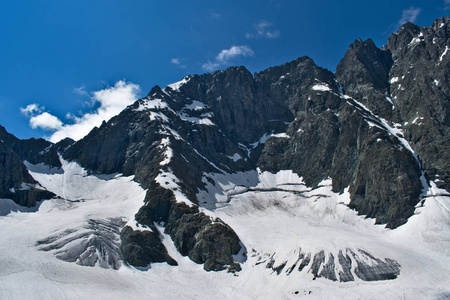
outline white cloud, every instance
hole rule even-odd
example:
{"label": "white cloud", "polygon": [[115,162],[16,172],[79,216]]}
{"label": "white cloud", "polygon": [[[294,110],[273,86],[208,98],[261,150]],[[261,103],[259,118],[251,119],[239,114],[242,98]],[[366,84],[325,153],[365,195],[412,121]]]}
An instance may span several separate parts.
{"label": "white cloud", "polygon": [[47,112],[43,112],[45,108],[35,103],[30,104],[24,108],[20,108],[21,113],[30,119],[29,122],[31,128],[35,129],[40,128],[46,131],[53,131],[57,130],[61,128],[63,124],[58,118],[52,115]]}
{"label": "white cloud", "polygon": [[109,87],[105,89],[93,92],[92,100],[100,105],[93,113],[87,113],[80,117],[72,116],[76,123],[63,125],[62,128],[55,132],[50,139],[51,142],[57,142],[62,139],[69,137],[75,140],[79,140],[89,133],[95,126],[99,127],[103,121],[107,121],[114,116],[118,114],[127,106],[137,100],[140,89],[139,85],[138,85],[120,80],[113,87]]}
{"label": "white cloud", "polygon": [[180,61],[178,58],[172,58],[171,61],[171,63],[176,65],[180,65],[181,62]]}
{"label": "white cloud", "polygon": [[77,95],[88,96],[88,94],[86,90],[86,87],[84,86],[82,86],[78,88],[74,88],[74,93],[79,94]]}
{"label": "white cloud", "polygon": [[217,61],[222,63],[226,63],[231,59],[237,56],[250,56],[255,55],[253,51],[250,47],[246,46],[233,46],[229,49],[225,49],[220,52],[217,56],[216,59]]}
{"label": "white cloud", "polygon": [[208,71],[212,71],[216,69],[220,66],[220,63],[215,62],[211,62],[209,61],[205,63],[202,66],[203,70]]}
{"label": "white cloud", "polygon": [[114,87],[110,87],[91,93],[91,100],[99,106],[95,111],[83,114],[81,117],[74,116],[71,112],[66,114],[66,118],[72,120],[73,124],[64,124],[56,117],[46,112],[42,112],[43,108],[36,104],[30,104],[25,108],[21,108],[21,112],[28,117],[30,117],[30,125],[33,129],[40,128],[47,131],[55,131],[49,139],[52,142],[57,142],[67,137],[77,140],[81,139],[86,135],[96,126],[100,126],[103,121],[107,121],[114,116],[118,114],[127,106],[137,100],[140,89],[139,85],[122,80],[115,83]]}
{"label": "white cloud", "polygon": [[273,23],[269,22],[265,20],[261,20],[261,21],[255,24],[254,23],[255,32],[253,33],[246,33],[245,36],[247,39],[254,38],[266,38],[271,39],[278,38],[281,34],[279,30],[275,28],[273,28]]}
{"label": "white cloud", "polygon": [[180,67],[181,68],[185,68],[186,66],[181,62],[184,60],[177,58],[172,58],[171,61],[171,63]]}
{"label": "white cloud", "polygon": [[33,104],[29,104],[28,106],[24,108],[20,108],[21,113],[28,117],[30,117],[37,114],[41,113],[43,111],[44,107],[40,107],[38,104],[34,103]]}
{"label": "white cloud", "polygon": [[66,112],[65,118],[69,120],[76,120],[76,116],[69,112],[67,114]]}
{"label": "white cloud", "polygon": [[101,104],[100,110],[112,110],[120,112],[122,110],[127,106],[131,104],[136,100],[137,94],[140,90],[139,85],[128,82],[128,83],[123,80],[121,80],[115,83],[114,87],[110,87],[97,91],[93,92],[93,99]]}
{"label": "white cloud", "polygon": [[419,8],[411,7],[408,9],[406,9],[402,11],[402,16],[398,22],[398,26],[400,26],[408,22],[413,22],[413,24],[416,20],[421,11],[421,9]]}
{"label": "white cloud", "polygon": [[247,57],[248,56],[252,56],[254,55],[254,51],[248,46],[243,45],[245,46],[232,46],[231,48],[222,50],[216,57],[214,62],[209,61],[203,64],[202,68],[207,71],[212,71],[217,68],[224,65],[228,64],[231,60],[239,56]]}
{"label": "white cloud", "polygon": [[43,113],[33,116],[30,119],[30,127],[34,129],[40,128],[46,131],[50,131],[59,130],[62,128],[63,124],[57,117],[50,114],[46,112],[43,112]]}

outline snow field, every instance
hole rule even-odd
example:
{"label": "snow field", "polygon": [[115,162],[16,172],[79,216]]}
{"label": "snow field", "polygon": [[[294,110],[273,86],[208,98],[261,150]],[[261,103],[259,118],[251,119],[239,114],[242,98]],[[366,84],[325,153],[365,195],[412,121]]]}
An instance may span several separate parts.
{"label": "snow field", "polygon": [[[136,229],[142,229],[133,224],[134,215],[143,203],[145,191],[129,177],[118,174],[96,176],[90,175],[77,164],[64,161],[61,170],[49,169],[42,165],[28,165],[31,174],[41,185],[61,197],[44,201],[34,213],[13,212],[0,218],[0,293],[2,299],[123,299],[256,299],[444,299],[450,295],[450,270],[450,240],[450,199],[447,193],[432,184],[426,195],[423,207],[418,207],[414,216],[404,225],[395,230],[388,230],[344,206],[349,200],[348,192],[340,195],[331,192],[331,180],[323,181],[316,190],[306,187],[298,176],[290,170],[273,174],[257,170],[245,173],[227,174],[204,174],[215,181],[215,185],[208,183],[207,190],[198,194],[199,201],[208,215],[219,217],[236,231],[245,247],[247,260],[242,266],[242,271],[236,274],[221,272],[205,272],[202,266],[179,254],[169,236],[165,235],[161,226],[157,228],[169,253],[180,265],[174,268],[165,264],[153,264],[145,271],[123,265],[119,270],[85,267],[59,260],[51,252],[37,251],[36,242],[66,229],[82,226],[90,219],[123,218]],[[356,277],[354,282],[334,282],[325,278],[315,278],[307,268],[300,272],[295,264],[300,251],[315,253],[324,249],[327,260],[330,253],[337,257],[339,250],[362,249],[381,259],[388,258],[396,260],[401,266],[400,274],[396,280],[365,282]],[[266,266],[270,259],[274,260],[274,267],[286,262],[286,266],[279,274]],[[167,181],[168,172],[165,178],[161,177],[161,183],[170,182],[167,188],[176,189],[176,178]],[[293,265],[295,269],[289,275],[286,270]]]}

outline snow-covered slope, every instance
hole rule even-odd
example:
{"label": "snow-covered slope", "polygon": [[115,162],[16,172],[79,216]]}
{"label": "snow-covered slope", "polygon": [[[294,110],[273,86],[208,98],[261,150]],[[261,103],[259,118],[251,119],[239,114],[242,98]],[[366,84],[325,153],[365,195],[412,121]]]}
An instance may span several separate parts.
{"label": "snow-covered slope", "polygon": [[[0,293],[4,299],[62,299],[85,298],[117,299],[124,297],[131,299],[211,299],[294,299],[306,296],[311,299],[444,299],[450,296],[450,261],[449,218],[450,197],[447,192],[433,185],[427,193],[425,201],[408,223],[393,231],[374,224],[374,220],[359,216],[345,205],[350,200],[347,192],[339,195],[332,192],[330,180],[323,181],[316,189],[307,188],[299,177],[290,171],[281,171],[276,174],[258,171],[238,174],[207,174],[215,183],[209,182],[206,191],[199,192],[199,199],[205,200],[205,212],[221,219],[231,226],[239,236],[245,249],[237,260],[242,262],[242,271],[235,274],[224,272],[205,272],[202,266],[179,254],[168,235],[163,234],[163,227],[158,227],[164,244],[179,265],[152,264],[147,268],[139,269],[122,264],[118,250],[106,251],[106,245],[113,245],[118,232],[110,224],[120,227],[134,219],[133,215],[142,204],[146,192],[130,178],[119,175],[90,176],[79,165],[62,160],[62,169],[58,171],[28,164],[32,176],[46,188],[60,197],[43,202],[35,213],[12,212],[0,218],[0,262],[3,267],[0,272]],[[391,280],[365,281],[376,275],[396,278]],[[246,177],[246,185],[241,184]]]}

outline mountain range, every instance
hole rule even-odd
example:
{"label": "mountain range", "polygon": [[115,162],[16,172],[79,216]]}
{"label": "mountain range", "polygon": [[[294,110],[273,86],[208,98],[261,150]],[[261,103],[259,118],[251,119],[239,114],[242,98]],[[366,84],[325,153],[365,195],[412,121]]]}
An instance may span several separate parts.
{"label": "mountain range", "polygon": [[[145,98],[140,99],[78,141],[66,139],[54,144],[42,139],[19,140],[0,126],[0,227],[3,240],[0,257],[4,270],[0,272],[0,291],[9,298],[23,298],[37,290],[45,298],[86,297],[95,289],[115,298],[123,292],[136,298],[159,297],[207,298],[226,284],[224,297],[281,299],[308,296],[312,298],[353,298],[444,299],[450,296],[450,130],[450,18],[444,17],[423,28],[408,22],[389,37],[386,45],[379,48],[370,40],[357,39],[350,46],[334,72],[317,66],[311,58],[305,57],[252,74],[243,66],[200,75],[190,75],[164,88],[155,86]],[[89,283],[73,279],[70,273],[99,278]],[[17,291],[18,284],[35,276],[28,290]],[[31,270],[23,264],[24,257],[33,262]],[[150,280],[151,289],[142,288]],[[248,283],[259,288],[245,287]]]}

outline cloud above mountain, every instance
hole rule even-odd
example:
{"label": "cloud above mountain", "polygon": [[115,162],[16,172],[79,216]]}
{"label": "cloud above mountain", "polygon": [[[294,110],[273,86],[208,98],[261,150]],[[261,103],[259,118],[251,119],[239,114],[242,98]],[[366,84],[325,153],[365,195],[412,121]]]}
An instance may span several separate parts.
{"label": "cloud above mountain", "polygon": [[417,18],[421,11],[421,8],[411,7],[402,11],[402,16],[399,20],[397,25],[400,26],[408,22],[415,22]]}
{"label": "cloud above mountain", "polygon": [[53,132],[49,139],[52,142],[57,142],[67,137],[77,140],[81,139],[87,134],[96,126],[100,126],[103,121],[107,121],[112,117],[118,114],[127,106],[133,103],[139,97],[140,87],[139,85],[121,80],[116,82],[114,86],[103,89],[90,93],[86,92],[84,87],[73,90],[75,93],[80,94],[80,90],[84,95],[90,95],[92,106],[97,108],[80,116],[76,116],[68,112],[66,118],[70,119],[71,123],[64,124],[59,118],[45,111],[45,108],[36,103],[31,104],[21,109],[22,114],[29,118],[29,123],[31,128],[35,129],[39,128],[45,131]]}
{"label": "cloud above mountain", "polygon": [[273,39],[278,38],[281,34],[279,30],[274,27],[273,23],[269,22],[265,20],[262,20],[255,24],[254,23],[254,27],[255,31],[250,33],[246,33],[245,36],[247,39],[258,38],[264,38]]}
{"label": "cloud above mountain", "polygon": [[242,46],[233,46],[228,49],[224,49],[216,56],[214,61],[209,61],[203,64],[202,67],[205,71],[212,71],[220,67],[228,64],[235,58],[240,56],[245,57],[254,55],[254,51],[248,46],[244,45]]}
{"label": "cloud above mountain", "polygon": [[61,129],[63,124],[58,118],[44,111],[45,108],[36,103],[32,103],[34,104],[30,104],[24,108],[20,108],[21,113],[30,119],[29,122],[30,127],[34,129],[40,128],[46,131],[52,131]]}

